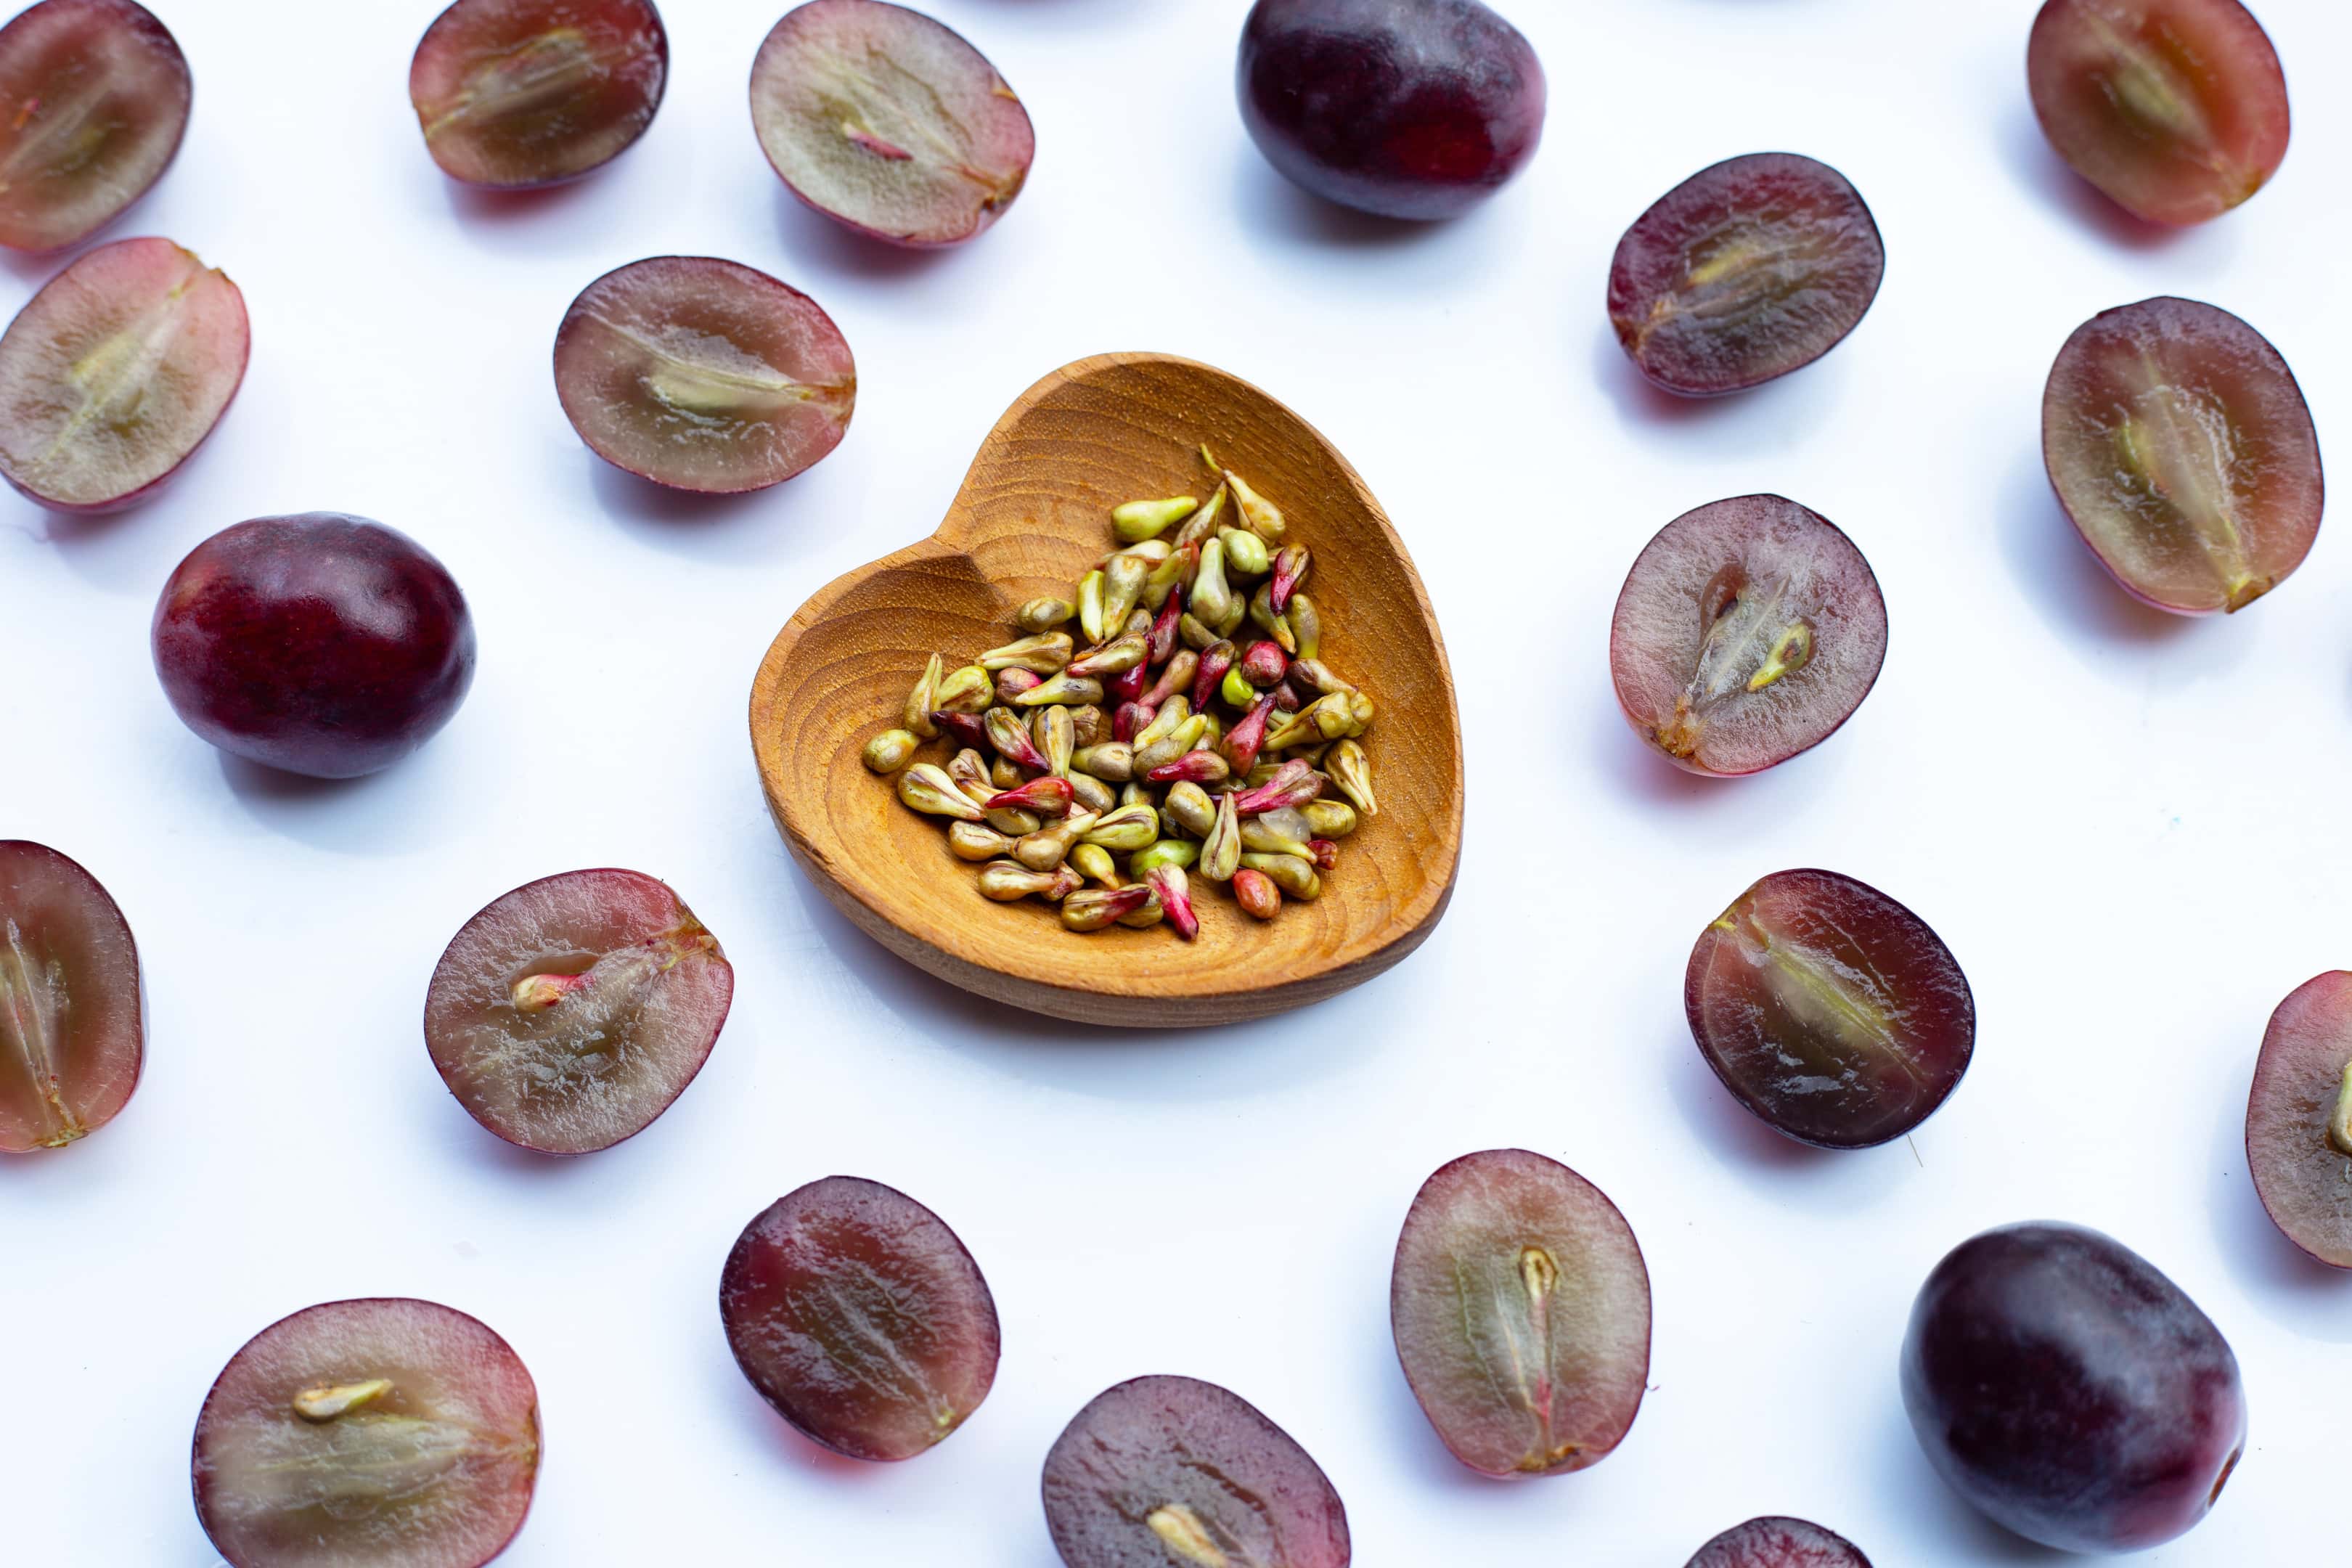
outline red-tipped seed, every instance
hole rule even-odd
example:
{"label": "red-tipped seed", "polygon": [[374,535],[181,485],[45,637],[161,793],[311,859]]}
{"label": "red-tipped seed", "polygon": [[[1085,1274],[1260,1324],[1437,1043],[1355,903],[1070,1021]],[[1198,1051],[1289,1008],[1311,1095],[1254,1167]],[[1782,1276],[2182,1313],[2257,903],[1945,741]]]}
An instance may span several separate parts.
{"label": "red-tipped seed", "polygon": [[1066,777],[1048,774],[1032,780],[1017,788],[997,793],[982,804],[986,810],[1029,810],[1047,816],[1062,816],[1068,814],[1074,798],[1071,782]]}
{"label": "red-tipped seed", "polygon": [[1261,697],[1252,710],[1229,731],[1224,740],[1225,755],[1234,773],[1246,774],[1255,764],[1259,752],[1264,747],[1271,718],[1277,705],[1277,700],[1272,692]]}
{"label": "red-tipped seed", "polygon": [[1236,667],[1250,684],[1261,689],[1269,688],[1283,680],[1289,668],[1289,659],[1278,644],[1268,640],[1261,640],[1252,644],[1244,654]]}
{"label": "red-tipped seed", "polygon": [[1280,912],[1282,899],[1279,889],[1268,876],[1255,869],[1244,868],[1235,871],[1232,879],[1232,888],[1237,902],[1245,912],[1261,921],[1271,921]]}
{"label": "red-tipped seed", "polygon": [[1236,815],[1249,817],[1284,807],[1297,808],[1322,796],[1326,782],[1306,760],[1294,758],[1284,763],[1264,784],[1235,795]]}

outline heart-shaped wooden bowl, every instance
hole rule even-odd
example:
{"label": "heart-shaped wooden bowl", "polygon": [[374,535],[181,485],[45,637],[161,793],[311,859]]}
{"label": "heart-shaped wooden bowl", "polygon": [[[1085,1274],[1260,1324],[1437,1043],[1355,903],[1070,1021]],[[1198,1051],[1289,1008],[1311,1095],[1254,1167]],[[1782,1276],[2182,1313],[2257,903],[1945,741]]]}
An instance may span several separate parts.
{"label": "heart-shaped wooden bowl", "polygon": [[[1250,385],[1206,365],[1153,353],[1090,357],[1050,374],[1023,395],[989,433],[943,522],[933,536],[837,579],[803,604],[774,640],[755,679],[749,712],[753,746],[770,807],[790,848],[818,888],[853,922],[905,959],[957,985],[1005,1003],[1081,1022],[1133,1026],[1207,1026],[1269,1015],[1333,994],[1393,966],[1426,938],[1446,909],[1458,867],[1464,791],[1459,720],[1443,640],[1422,583],[1395,530],[1349,465],[1297,415]],[[1288,903],[1265,925],[1243,913],[1224,890],[1193,879],[1200,939],[1185,943],[1165,927],[1074,934],[1042,903],[995,904],[977,894],[974,868],[951,858],[939,820],[911,813],[859,760],[865,742],[897,724],[906,697],[933,651],[954,666],[1019,636],[1013,611],[1035,595],[1074,596],[1075,582],[1114,545],[1107,514],[1120,501],[1213,489],[1197,448],[1204,442],[1288,517],[1288,540],[1310,547],[1326,662],[1374,698],[1378,714],[1364,743],[1376,766],[1379,812],[1348,839],[1318,901]],[[928,743],[918,759],[944,763],[952,751],[945,741]]]}

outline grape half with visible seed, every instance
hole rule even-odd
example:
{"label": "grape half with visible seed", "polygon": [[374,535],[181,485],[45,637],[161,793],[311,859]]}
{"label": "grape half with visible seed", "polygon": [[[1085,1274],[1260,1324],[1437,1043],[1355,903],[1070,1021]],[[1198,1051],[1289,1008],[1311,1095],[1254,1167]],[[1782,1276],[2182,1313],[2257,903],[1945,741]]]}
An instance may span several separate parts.
{"label": "grape half with visible seed", "polygon": [[249,325],[241,292],[226,276],[167,239],[148,237],[117,241],[88,252],[43,287],[0,337],[0,476],[30,500],[62,511],[110,512],[142,500],[177,471],[211,434],[241,386],[250,350]]}
{"label": "grape half with visible seed", "polygon": [[1297,1443],[1254,1407],[1223,1387],[1183,1376],[1141,1377],[1108,1389],[1081,1410],[1053,1445],[1043,1468],[1043,1501],[1051,1538],[1066,1568],[1348,1568],[1352,1552],[1344,1506],[1322,1470]]}
{"label": "grape half with visible seed", "polygon": [[2074,331],[2061,350],[2046,384],[2042,415],[2045,465],[2057,496],[2084,542],[2126,592],[2160,609],[2191,616],[2242,609],[2291,575],[2310,552],[2322,521],[2325,484],[2315,428],[2296,380],[2277,350],[2243,321],[2210,304],[2159,296],[2103,312]]}
{"label": "grape half with visible seed", "polygon": [[1733,158],[1702,170],[1660,198],[1626,231],[1615,252],[1608,286],[1607,311],[1625,353],[1651,383],[1676,395],[1704,398],[1746,389],[1808,365],[1841,343],[1868,312],[1884,278],[1884,245],[1872,215],[1853,185],[1829,165],[1794,153],[1769,153]]}
{"label": "grape half with visible seed", "polygon": [[996,1372],[1001,1341],[994,1302],[978,1267],[951,1229],[932,1212],[887,1185],[834,1175],[797,1189],[758,1215],[741,1233],[724,1267],[719,1300],[730,1346],[747,1379],[779,1414],[810,1439],[854,1459],[896,1461],[921,1454],[956,1431],[986,1397]]}
{"label": "grape half with visible seed", "polygon": [[1504,1479],[1558,1475],[1587,1468],[1613,1452],[1635,1419],[1646,1385],[1653,1327],[1649,1279],[1641,1250],[1622,1214],[1600,1190],[1560,1163],[1524,1150],[1493,1150],[1460,1157],[1429,1177],[1409,1209],[1394,1256],[1391,1299],[1392,1335],[1404,1374],[1429,1421],[1453,1455],[1472,1468]]}
{"label": "grape half with visible seed", "polygon": [[41,0],[0,28],[0,243],[22,250],[51,250],[78,243],[103,226],[151,188],[173,161],[185,132],[192,98],[192,79],[185,58],[167,27],[134,0]]}
{"label": "grape half with visible seed", "polygon": [[1826,870],[1778,871],[1749,888],[1699,936],[1686,968],[1684,1002],[1692,1034],[1710,1068],[1745,1109],[1790,1138],[1826,1148],[1866,1148],[1906,1134],[1935,1112],[1958,1085],[1972,1057],[1976,1023],[1971,990],[1948,948],[1922,921],[1895,900],[1853,879]]}
{"label": "grape half with visible seed", "polygon": [[2281,1004],[2268,1025],[2250,1094],[2245,1137],[2249,1167],[2265,1210],[2291,1241],[2318,1261],[2338,1268],[2352,1268],[2352,973],[2330,972],[2302,985]]}
{"label": "grape half with visible seed", "polygon": [[2010,1530],[2046,1545],[2079,1552],[2142,1551],[2180,1535],[2205,1517],[2242,1455],[2248,1425],[2245,1397],[2236,1358],[2213,1323],[2177,1285],[2139,1256],[2099,1232],[2064,1224],[2027,1223],[1984,1232],[1953,1250],[1934,1269],[1916,1300],[1901,1356],[1901,1392],[1915,1433],[1931,1464],[1962,1498]]}
{"label": "grape half with visible seed", "polygon": [[994,67],[961,36],[919,12],[877,0],[810,0],[779,20],[755,58],[751,81],[751,111],[757,138],[778,175],[803,204],[859,233],[916,248],[950,246],[973,238],[998,220],[1021,192],[1035,153],[1034,131],[1025,108]]}
{"label": "grape half with visible seed", "polygon": [[713,495],[763,489],[791,479],[827,456],[842,439],[854,412],[857,382],[851,350],[832,320],[813,300],[772,278],[736,263],[709,258],[662,257],[633,263],[595,280],[572,304],[559,330],[554,351],[554,379],[563,409],[585,444],[616,467],[671,488]]}
{"label": "grape half with visible seed", "polygon": [[194,1432],[193,1474],[197,1517],[215,1547],[236,1568],[478,1568],[501,1553],[523,1524],[534,1489],[541,1444],[534,1384],[520,1359],[502,1338],[469,1315],[422,1300],[367,1299],[326,1303],[295,1313],[258,1333],[227,1363],[204,1403]]}
{"label": "grape half with visible seed", "polygon": [[1752,1519],[1714,1538],[1693,1557],[1685,1568],[1872,1568],[1867,1558],[1850,1542],[1832,1531],[1805,1521],[1782,1516]]}
{"label": "grape half with visible seed", "polygon": [[2291,126],[2285,79],[2276,52],[2263,29],[2240,0],[2047,0],[2035,19],[2028,47],[2028,85],[2037,117],[2052,146],[2074,172],[2127,210],[2150,222],[2179,226],[2207,221],[2244,202],[2265,184],[2285,156]]}
{"label": "grape half with visible seed", "polygon": [[457,0],[430,25],[413,57],[409,90],[429,153],[446,174],[468,184],[495,188],[530,188],[561,184],[583,175],[625,152],[648,129],[665,92],[668,58],[666,31],[651,0]]}
{"label": "grape half with visible seed", "polygon": [[425,1035],[434,1063],[452,1093],[483,1127],[520,1146],[551,1154],[578,1154],[608,1148],[643,1131],[675,1101],[701,1069],[732,1005],[733,973],[716,939],[664,883],[635,871],[592,868],[528,883],[494,901],[461,928],[436,965],[425,1006]]}
{"label": "grape half with visible seed", "polygon": [[1756,773],[1811,748],[1841,727],[1870,692],[1884,661],[1887,637],[1886,611],[1876,580],[1858,549],[1830,521],[1783,497],[1756,495],[1717,501],[1685,514],[1661,530],[1637,559],[1618,598],[1611,630],[1611,670],[1622,710],[1642,739],[1678,765],[1696,773],[1729,776]]}
{"label": "grape half with visible seed", "polygon": [[135,942],[121,910],[100,884],[79,864],[46,846],[24,840],[0,840],[0,1153],[63,1147],[100,1128],[121,1110],[136,1088],[143,1059],[142,983]]}

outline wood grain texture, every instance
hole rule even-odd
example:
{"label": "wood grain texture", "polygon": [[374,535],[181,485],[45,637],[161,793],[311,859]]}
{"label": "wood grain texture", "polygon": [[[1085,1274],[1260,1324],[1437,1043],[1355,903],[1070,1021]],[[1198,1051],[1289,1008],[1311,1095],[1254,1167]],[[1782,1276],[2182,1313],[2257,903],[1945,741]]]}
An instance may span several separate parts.
{"label": "wood grain texture", "polygon": [[[1122,1026],[1204,1026],[1261,1016],[1320,1000],[1378,974],[1412,952],[1443,917],[1458,868],[1465,786],[1458,715],[1443,640],[1423,587],[1397,532],[1350,466],[1296,414],[1250,385],[1206,365],[1154,353],[1090,357],[1050,374],[1022,396],[988,435],[943,522],[932,536],[835,580],[807,600],[773,640],[752,685],[749,722],[768,803],[790,849],[816,885],[850,921],[910,963],[979,994],[1063,1018]],[[1074,584],[1113,543],[1108,512],[1123,500],[1213,489],[1196,449],[1203,441],[1287,515],[1287,538],[1314,551],[1312,591],[1324,616],[1324,660],[1374,699],[1378,716],[1364,742],[1377,767],[1380,812],[1348,839],[1318,901],[1290,903],[1267,925],[1242,914],[1225,889],[1193,879],[1202,933],[1188,944],[1164,927],[1073,934],[1044,903],[992,904],[977,893],[973,868],[950,856],[940,821],[909,812],[858,757],[871,735],[897,725],[906,695],[933,651],[953,667],[1019,635],[1013,613],[1034,595],[1075,596]],[[926,743],[917,759],[944,763],[952,751],[945,740]]]}

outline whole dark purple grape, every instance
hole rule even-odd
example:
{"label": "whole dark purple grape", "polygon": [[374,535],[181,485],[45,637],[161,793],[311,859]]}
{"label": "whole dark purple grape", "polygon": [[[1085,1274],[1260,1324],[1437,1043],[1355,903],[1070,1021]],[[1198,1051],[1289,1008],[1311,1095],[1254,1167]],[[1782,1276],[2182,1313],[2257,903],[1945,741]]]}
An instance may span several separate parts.
{"label": "whole dark purple grape", "polygon": [[2205,1516],[2243,1451],[2247,1406],[2235,1357],[2217,1328],[2182,1290],[2146,1260],[2104,1234],[2066,1224],[2028,1223],[1986,1232],[1955,1248],[1935,1269],[1916,1298],[1901,1358],[1902,1394],[1916,1434],[1932,1465],[1964,1499],[2009,1529],[2047,1545],[2075,1552],[2128,1552],[2158,1545],[2186,1531]]}
{"label": "whole dark purple grape", "polygon": [[1438,219],[1457,216],[1508,182],[1532,157],[1541,138],[1546,106],[1547,79],[1527,37],[1478,0],[1257,0],[1245,25],[1239,53],[1238,91],[1244,124],[1276,169],[1310,192],[1350,207],[1399,219]]}
{"label": "whole dark purple grape", "polygon": [[176,567],[157,604],[152,632],[155,665],[171,705],[193,731],[221,749],[273,767],[318,777],[349,778],[378,771],[407,755],[446,725],[462,701],[473,678],[477,642],[466,599],[443,564],[405,535],[364,519],[327,512],[238,522],[203,542]]}

